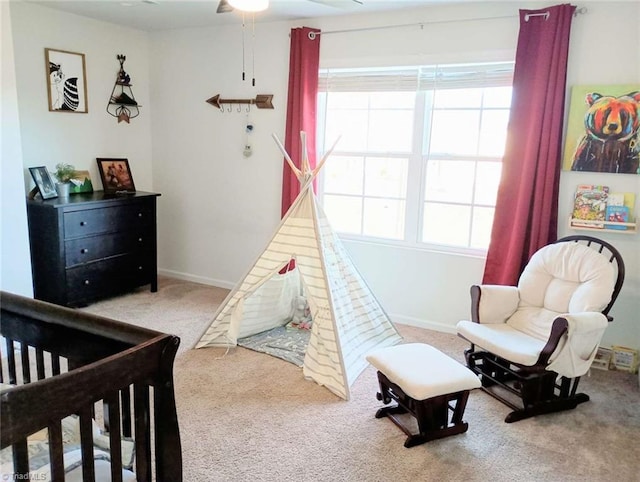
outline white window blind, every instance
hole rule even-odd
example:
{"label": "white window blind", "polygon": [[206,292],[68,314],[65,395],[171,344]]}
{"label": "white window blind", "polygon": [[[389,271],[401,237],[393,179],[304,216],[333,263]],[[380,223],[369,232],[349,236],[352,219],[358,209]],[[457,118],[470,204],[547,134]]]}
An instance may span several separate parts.
{"label": "white window blind", "polygon": [[478,64],[455,64],[409,67],[400,67],[372,69],[321,69],[319,73],[319,92],[353,92],[418,91],[440,89],[457,89],[469,87],[476,88],[486,86],[512,86],[513,62],[494,62]]}

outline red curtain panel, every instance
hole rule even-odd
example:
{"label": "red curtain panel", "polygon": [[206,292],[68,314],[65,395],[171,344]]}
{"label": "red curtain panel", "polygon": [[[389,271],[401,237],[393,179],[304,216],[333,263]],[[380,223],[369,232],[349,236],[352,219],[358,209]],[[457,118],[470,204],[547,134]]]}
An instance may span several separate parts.
{"label": "red curtain panel", "polygon": [[[296,166],[300,168],[301,156],[301,146],[300,131],[306,131],[309,164],[311,168],[315,168],[316,162],[316,119],[319,63],[320,39],[319,30],[306,27],[292,28],[290,36],[290,58],[285,140],[284,147]],[[298,179],[283,159],[283,174],[282,207],[281,213],[283,217],[299,193],[300,187]]]}
{"label": "red curtain panel", "polygon": [[520,10],[520,28],[515,61],[512,102],[502,176],[497,199],[490,245],[488,251],[483,280],[485,284],[514,285],[531,255],[541,247],[557,239],[558,198],[568,52],[571,22],[576,6],[564,4],[539,10]]}

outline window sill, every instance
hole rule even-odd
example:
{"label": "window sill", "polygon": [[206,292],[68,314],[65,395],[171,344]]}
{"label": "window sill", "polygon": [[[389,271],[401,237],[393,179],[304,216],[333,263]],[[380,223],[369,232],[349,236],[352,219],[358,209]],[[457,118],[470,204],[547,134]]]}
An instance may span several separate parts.
{"label": "window sill", "polygon": [[479,259],[485,259],[487,254],[486,250],[475,249],[422,243],[411,243],[404,241],[380,238],[360,236],[344,233],[336,232],[339,238],[344,242],[398,249],[406,250],[427,252],[444,255],[465,257],[469,257]]}

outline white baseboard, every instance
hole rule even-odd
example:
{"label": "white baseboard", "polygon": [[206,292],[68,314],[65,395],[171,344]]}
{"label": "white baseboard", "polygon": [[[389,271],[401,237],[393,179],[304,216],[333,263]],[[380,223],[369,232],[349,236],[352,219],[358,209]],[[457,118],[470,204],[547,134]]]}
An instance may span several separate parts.
{"label": "white baseboard", "polygon": [[[396,323],[445,333],[456,334],[456,330],[455,326],[440,322],[429,320],[405,316],[400,314],[393,314],[389,313],[389,316],[394,323]],[[176,271],[163,269],[158,269],[158,275],[203,284],[232,290],[237,284],[228,281],[193,275]]]}
{"label": "white baseboard", "polygon": [[163,269],[158,269],[158,275],[202,284],[212,286],[228,289],[233,289],[237,283],[205,277],[193,275],[176,271]]}
{"label": "white baseboard", "polygon": [[389,314],[389,316],[394,323],[406,325],[441,332],[453,334],[457,333],[455,326],[446,323],[438,322],[431,320],[422,319],[410,317],[398,314]]}

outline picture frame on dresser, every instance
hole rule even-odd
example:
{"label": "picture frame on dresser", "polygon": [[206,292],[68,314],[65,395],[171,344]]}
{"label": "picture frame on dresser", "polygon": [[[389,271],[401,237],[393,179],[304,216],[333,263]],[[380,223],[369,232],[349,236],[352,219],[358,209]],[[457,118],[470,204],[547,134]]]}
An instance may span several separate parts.
{"label": "picture frame on dresser", "polygon": [[124,158],[97,158],[98,169],[105,193],[114,194],[120,194],[135,193],[136,190],[128,159]]}
{"label": "picture frame on dresser", "polygon": [[55,188],[55,184],[49,172],[45,166],[39,166],[37,167],[30,167],[29,171],[43,200],[55,198],[58,196]]}

